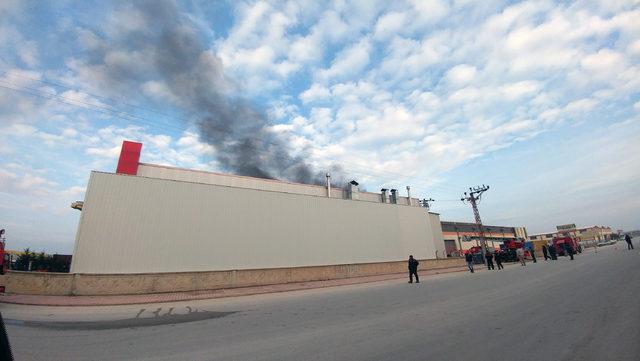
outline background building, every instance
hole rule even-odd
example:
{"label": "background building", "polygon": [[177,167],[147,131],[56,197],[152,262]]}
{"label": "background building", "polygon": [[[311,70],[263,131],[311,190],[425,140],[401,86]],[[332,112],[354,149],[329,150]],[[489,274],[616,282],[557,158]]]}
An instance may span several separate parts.
{"label": "background building", "polygon": [[410,253],[419,259],[435,259],[437,254],[445,254],[439,216],[419,206],[417,199],[399,196],[396,191],[376,193],[360,192],[355,181],[342,188],[302,184],[138,163],[140,148],[139,142],[124,144],[117,173],[92,172],[83,203],[72,262],[72,273],[104,274],[109,273],[142,273],[262,269],[388,262],[405,260]]}
{"label": "background building", "polygon": [[[460,222],[442,221],[441,223],[446,251],[447,255],[455,255],[456,251],[467,250],[472,247],[481,245],[477,227],[475,223]],[[483,225],[483,230],[488,246],[496,248],[504,241],[517,239],[522,241],[527,239],[526,227],[499,226]]]}
{"label": "background building", "polygon": [[579,228],[577,228],[575,224],[568,224],[556,226],[556,231],[530,235],[529,239],[533,241],[540,241],[551,242],[553,238],[562,235],[568,235],[578,240],[579,242],[588,244],[595,243],[602,241],[610,241],[612,237],[613,232],[610,227],[602,226],[594,226]]}

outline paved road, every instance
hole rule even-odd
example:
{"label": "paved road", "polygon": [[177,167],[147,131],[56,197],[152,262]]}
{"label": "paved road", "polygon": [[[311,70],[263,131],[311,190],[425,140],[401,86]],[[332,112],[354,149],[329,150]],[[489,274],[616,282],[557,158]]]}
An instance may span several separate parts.
{"label": "paved road", "polygon": [[510,266],[500,271],[439,275],[412,285],[397,281],[268,295],[150,305],[71,308],[0,305],[0,310],[9,321],[7,327],[17,360],[409,360],[640,360],[640,252],[609,248],[577,256],[575,261],[539,262],[525,267]]}

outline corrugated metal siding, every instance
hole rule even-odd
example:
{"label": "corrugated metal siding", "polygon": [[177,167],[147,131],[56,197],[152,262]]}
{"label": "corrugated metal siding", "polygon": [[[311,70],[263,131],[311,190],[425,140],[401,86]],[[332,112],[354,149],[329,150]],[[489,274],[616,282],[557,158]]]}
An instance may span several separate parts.
{"label": "corrugated metal siding", "polygon": [[435,251],[436,249],[438,257],[445,255],[446,247],[445,247],[443,231],[441,222],[439,214],[433,213],[428,213],[431,230],[434,243]]}
{"label": "corrugated metal siding", "polygon": [[93,172],[87,192],[73,259],[73,273],[123,273],[168,272],[270,268],[394,261],[402,260],[412,253],[418,258],[435,258],[435,252],[432,228],[424,208],[335,199],[324,197],[275,192]]}
{"label": "corrugated metal siding", "polygon": [[[139,163],[137,175],[144,177],[200,183],[263,190],[309,195],[320,196],[326,196],[326,187],[322,186],[285,182],[277,180],[272,180],[209,172],[168,167],[150,164]],[[379,193],[363,192],[358,193],[358,200],[374,202],[381,202],[381,197]],[[331,198],[345,199],[348,198],[345,190],[339,187],[340,185],[333,184],[331,192]],[[408,205],[407,197],[398,196],[398,204],[403,205]],[[417,199],[413,198],[412,205],[417,207]]]}

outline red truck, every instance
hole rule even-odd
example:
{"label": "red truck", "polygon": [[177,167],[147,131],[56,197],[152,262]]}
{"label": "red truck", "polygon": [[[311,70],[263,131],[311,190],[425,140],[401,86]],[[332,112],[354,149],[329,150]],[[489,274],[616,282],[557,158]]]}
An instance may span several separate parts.
{"label": "red truck", "polygon": [[555,247],[558,256],[563,256],[567,255],[568,248],[570,248],[574,255],[580,251],[579,246],[577,242],[574,238],[564,235],[566,236],[553,237],[553,244]]}

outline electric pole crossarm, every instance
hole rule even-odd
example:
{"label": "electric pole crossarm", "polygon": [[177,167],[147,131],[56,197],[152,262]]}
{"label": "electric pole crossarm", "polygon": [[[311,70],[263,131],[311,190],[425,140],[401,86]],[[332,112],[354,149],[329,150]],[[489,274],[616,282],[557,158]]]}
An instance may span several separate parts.
{"label": "electric pole crossarm", "polygon": [[481,245],[481,249],[483,260],[486,264],[486,256],[485,258],[487,244],[485,239],[483,226],[477,205],[479,201],[482,194],[489,189],[489,186],[482,185],[481,187],[469,188],[469,193],[465,192],[463,198],[462,196],[461,201],[466,201],[470,203],[472,207],[474,214],[476,224]]}

